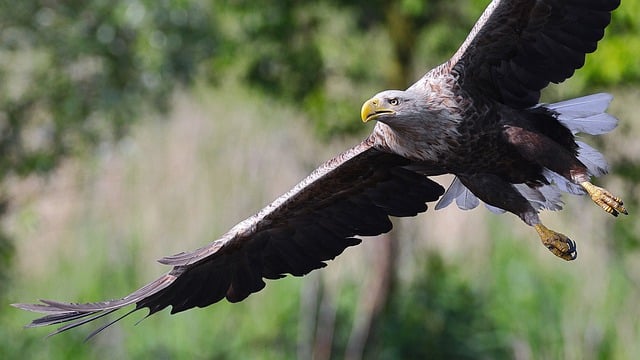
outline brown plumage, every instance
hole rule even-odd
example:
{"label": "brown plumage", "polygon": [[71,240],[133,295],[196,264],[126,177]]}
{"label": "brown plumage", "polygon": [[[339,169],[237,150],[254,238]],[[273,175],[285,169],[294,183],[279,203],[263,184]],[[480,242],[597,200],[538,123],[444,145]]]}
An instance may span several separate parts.
{"label": "brown plumage", "polygon": [[[130,305],[135,305],[129,313],[147,307],[152,314],[170,306],[173,313],[212,304],[225,298],[232,302],[240,301],[265,287],[264,279],[277,279],[289,274],[300,276],[322,267],[346,248],[361,242],[356,236],[377,235],[391,230],[390,216],[413,216],[428,209],[426,203],[440,199],[435,208],[443,208],[454,201],[463,209],[475,207],[481,200],[494,212],[511,211],[536,229],[544,245],[560,258],[575,259],[575,244],[565,236],[543,227],[538,217],[539,209],[560,209],[559,191],[589,195],[601,207],[614,215],[627,212],[619,199],[589,182],[590,177],[605,174],[606,162],[596,150],[574,139],[575,133],[601,134],[614,128],[617,120],[604,113],[611,97],[604,93],[550,105],[538,105],[540,91],[551,82],[562,82],[583,65],[585,54],[595,50],[619,0],[500,0],[491,3],[456,54],[447,62],[429,72],[407,90],[384,91],[365,103],[361,113],[363,121],[377,120],[373,133],[361,143],[323,164],[299,184],[255,215],[241,222],[217,240],[197,250],[163,258],[160,263],[174,266],[169,273],[122,299],[95,303],[78,304],[43,301],[39,304],[15,304],[19,308],[46,314],[28,326],[63,324],[55,333],[78,326]],[[453,173],[456,177],[447,191],[426,176]]]}

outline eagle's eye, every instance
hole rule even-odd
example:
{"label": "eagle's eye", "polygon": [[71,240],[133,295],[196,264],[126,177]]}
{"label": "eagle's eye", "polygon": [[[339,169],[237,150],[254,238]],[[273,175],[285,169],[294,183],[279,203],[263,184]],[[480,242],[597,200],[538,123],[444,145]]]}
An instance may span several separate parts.
{"label": "eagle's eye", "polygon": [[395,106],[399,105],[400,102],[398,98],[392,98],[390,99],[389,100],[389,104]]}

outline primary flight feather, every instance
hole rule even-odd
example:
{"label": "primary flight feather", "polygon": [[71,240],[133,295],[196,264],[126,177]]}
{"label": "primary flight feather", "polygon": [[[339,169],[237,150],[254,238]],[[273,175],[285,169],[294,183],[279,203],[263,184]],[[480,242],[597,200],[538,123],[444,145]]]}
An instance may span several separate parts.
{"label": "primary flight feather", "polygon": [[[163,258],[160,262],[173,267],[171,271],[122,299],[81,304],[43,300],[38,304],[14,304],[17,308],[46,314],[28,326],[63,324],[55,333],[70,329],[131,305],[132,310],[96,330],[92,335],[132,312],[145,308],[152,314],[170,306],[172,313],[210,305],[225,298],[231,302],[240,301],[265,287],[264,279],[277,279],[289,274],[299,277],[324,266],[348,247],[361,243],[357,236],[371,236],[391,231],[390,217],[413,216],[428,209],[426,203],[438,200],[436,210],[455,202],[461,209],[470,209],[482,202],[493,212],[512,212],[536,230],[544,246],[564,260],[574,260],[577,254],[574,242],[564,235],[547,228],[539,220],[538,211],[561,209],[560,192],[589,195],[597,205],[615,216],[628,213],[619,198],[590,182],[591,177],[605,174],[607,166],[603,156],[590,146],[575,139],[577,133],[602,134],[616,127],[616,119],[605,113],[611,98],[608,94],[598,94],[554,104],[538,104],[541,90],[549,84],[563,81],[584,64],[585,54],[595,51],[614,10],[619,4],[619,0],[495,0],[486,9],[461,47],[450,60],[428,72],[407,90],[388,90],[375,95],[362,106],[361,117],[364,122],[377,120],[372,134],[359,144],[323,164],[288,192],[211,243],[199,249]],[[447,191],[427,176],[454,173],[455,179]]]}

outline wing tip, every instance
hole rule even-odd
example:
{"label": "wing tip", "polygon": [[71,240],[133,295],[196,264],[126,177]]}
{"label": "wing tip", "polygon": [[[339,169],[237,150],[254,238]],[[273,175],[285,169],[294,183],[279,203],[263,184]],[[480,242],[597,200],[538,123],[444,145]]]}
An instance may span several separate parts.
{"label": "wing tip", "polygon": [[74,303],[60,302],[51,300],[39,299],[39,303],[12,303],[11,306],[22,310],[39,313],[44,315],[33,320],[24,327],[29,328],[67,323],[48,335],[51,336],[69,330],[100,318],[129,306],[136,305],[132,310],[103,326],[89,336],[90,338],[124,317],[136,311],[146,307],[158,311],[167,306],[163,303],[155,304],[151,298],[156,294],[171,285],[177,277],[170,272],[121,299],[87,303]]}

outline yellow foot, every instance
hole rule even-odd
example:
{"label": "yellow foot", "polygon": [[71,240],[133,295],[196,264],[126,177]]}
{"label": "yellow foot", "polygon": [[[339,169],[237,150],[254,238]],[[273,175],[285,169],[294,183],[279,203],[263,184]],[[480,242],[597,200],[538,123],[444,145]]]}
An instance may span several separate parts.
{"label": "yellow foot", "polygon": [[555,255],[563,259],[568,261],[576,259],[577,256],[576,243],[566,236],[549,229],[541,224],[536,224],[534,227],[538,233],[543,244],[546,247]]}
{"label": "yellow foot", "polygon": [[587,191],[591,198],[594,202],[608,213],[612,214],[613,216],[617,216],[621,213],[627,215],[628,213],[626,209],[623,205],[623,202],[620,198],[613,195],[610,192],[603,188],[596,186],[589,182],[582,182],[580,185]]}

